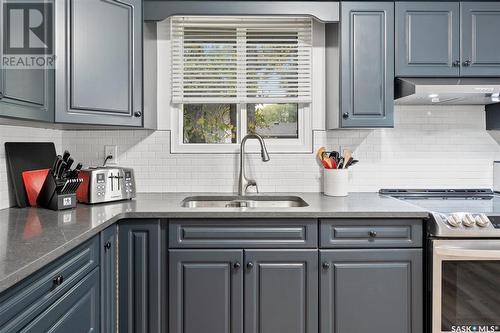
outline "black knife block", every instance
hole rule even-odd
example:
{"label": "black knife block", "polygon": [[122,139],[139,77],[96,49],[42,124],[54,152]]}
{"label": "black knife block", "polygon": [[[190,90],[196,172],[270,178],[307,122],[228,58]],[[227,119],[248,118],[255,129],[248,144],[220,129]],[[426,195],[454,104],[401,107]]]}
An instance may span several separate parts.
{"label": "black knife block", "polygon": [[75,208],[77,203],[76,196],[76,192],[70,193],[62,194],[57,191],[58,185],[54,176],[49,172],[42,187],[36,202],[39,206],[53,210],[62,210]]}

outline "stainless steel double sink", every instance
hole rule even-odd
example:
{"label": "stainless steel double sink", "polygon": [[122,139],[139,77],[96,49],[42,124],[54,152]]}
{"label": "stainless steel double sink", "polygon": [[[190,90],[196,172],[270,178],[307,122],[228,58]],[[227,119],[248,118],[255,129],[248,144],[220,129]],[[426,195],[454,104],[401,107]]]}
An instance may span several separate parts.
{"label": "stainless steel double sink", "polygon": [[269,196],[257,195],[245,196],[230,195],[226,196],[194,196],[185,198],[181,203],[181,207],[192,208],[284,208],[305,207],[310,206],[302,198],[295,196]]}

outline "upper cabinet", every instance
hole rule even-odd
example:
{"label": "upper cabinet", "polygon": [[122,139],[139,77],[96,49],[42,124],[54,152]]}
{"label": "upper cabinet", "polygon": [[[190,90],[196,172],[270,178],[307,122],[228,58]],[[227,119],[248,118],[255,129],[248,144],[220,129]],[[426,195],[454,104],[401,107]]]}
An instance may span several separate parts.
{"label": "upper cabinet", "polygon": [[395,69],[396,76],[404,77],[483,76],[500,76],[500,49],[493,41],[500,30],[500,2],[396,2],[396,17],[395,21],[396,45],[395,49],[396,59]]}
{"label": "upper cabinet", "polygon": [[459,2],[396,2],[395,34],[396,76],[458,76],[460,72],[460,37],[459,20],[460,6]]}
{"label": "upper cabinet", "polygon": [[[24,59],[23,53],[31,52],[30,49],[37,53],[41,49],[30,48],[30,43],[35,43],[35,41],[22,38],[14,33],[14,27],[9,31],[4,31],[8,26],[2,22],[0,25],[0,55],[2,59],[0,63],[0,116],[51,122],[54,120],[54,70],[42,67],[34,68],[27,66],[22,66],[15,60]],[[0,16],[2,19],[11,15],[29,10],[29,8],[14,8],[14,3],[0,0]],[[9,64],[18,66],[8,66],[8,62],[4,63],[4,59],[13,61]],[[35,52],[29,56],[38,56]],[[43,36],[50,39],[53,36]],[[39,4],[34,4],[35,7]]]}
{"label": "upper cabinet", "polygon": [[341,127],[393,127],[394,67],[394,2],[342,2],[341,7],[341,121]]}
{"label": "upper cabinet", "polygon": [[56,33],[57,37],[56,50],[57,58],[56,81],[56,122],[67,123],[129,126],[142,126],[142,0],[126,0],[122,1],[112,0],[69,0],[56,3]]}
{"label": "upper cabinet", "polygon": [[461,55],[462,61],[461,76],[500,76],[500,48],[498,45],[498,35],[500,31],[500,2],[461,2]]}

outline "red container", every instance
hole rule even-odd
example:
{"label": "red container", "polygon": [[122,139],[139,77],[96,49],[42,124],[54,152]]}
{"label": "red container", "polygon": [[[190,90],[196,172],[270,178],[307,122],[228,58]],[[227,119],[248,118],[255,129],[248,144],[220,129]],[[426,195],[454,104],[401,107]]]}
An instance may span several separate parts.
{"label": "red container", "polygon": [[26,171],[22,172],[22,177],[29,203],[33,207],[37,206],[37,199],[41,189],[48,174],[51,169],[42,169],[36,170]]}

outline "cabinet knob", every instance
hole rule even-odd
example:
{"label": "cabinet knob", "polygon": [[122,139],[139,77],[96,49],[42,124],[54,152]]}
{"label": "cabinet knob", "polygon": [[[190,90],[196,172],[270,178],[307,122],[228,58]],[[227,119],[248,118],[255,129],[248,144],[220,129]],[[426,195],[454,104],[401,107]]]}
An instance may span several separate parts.
{"label": "cabinet knob", "polygon": [[327,270],[328,269],[330,268],[330,263],[326,262],[323,262],[322,265],[323,269]]}
{"label": "cabinet knob", "polygon": [[59,286],[63,283],[64,279],[65,278],[61,275],[59,275],[53,279],[53,283],[55,286]]}
{"label": "cabinet knob", "polygon": [[457,60],[453,62],[452,65],[454,67],[459,67],[460,65],[460,60]]}
{"label": "cabinet knob", "polygon": [[471,61],[469,60],[467,60],[463,62],[463,66],[465,67],[469,67],[471,65]]}
{"label": "cabinet knob", "polygon": [[134,112],[134,117],[137,117],[138,118],[142,116],[142,112],[141,111],[138,111]]}
{"label": "cabinet knob", "polygon": [[107,241],[104,246],[105,250],[109,250],[111,247],[111,242],[109,241]]}
{"label": "cabinet knob", "polygon": [[346,112],[345,113],[344,112],[342,116],[343,118],[344,119],[348,119],[350,115],[348,114],[350,113]]}
{"label": "cabinet knob", "polygon": [[369,231],[369,235],[371,238],[375,238],[377,236],[377,232],[373,230],[371,231]]}
{"label": "cabinet knob", "polygon": [[253,268],[254,266],[253,262],[248,262],[246,266],[249,270]]}
{"label": "cabinet knob", "polygon": [[241,266],[240,262],[235,262],[233,265],[234,269],[239,269]]}

